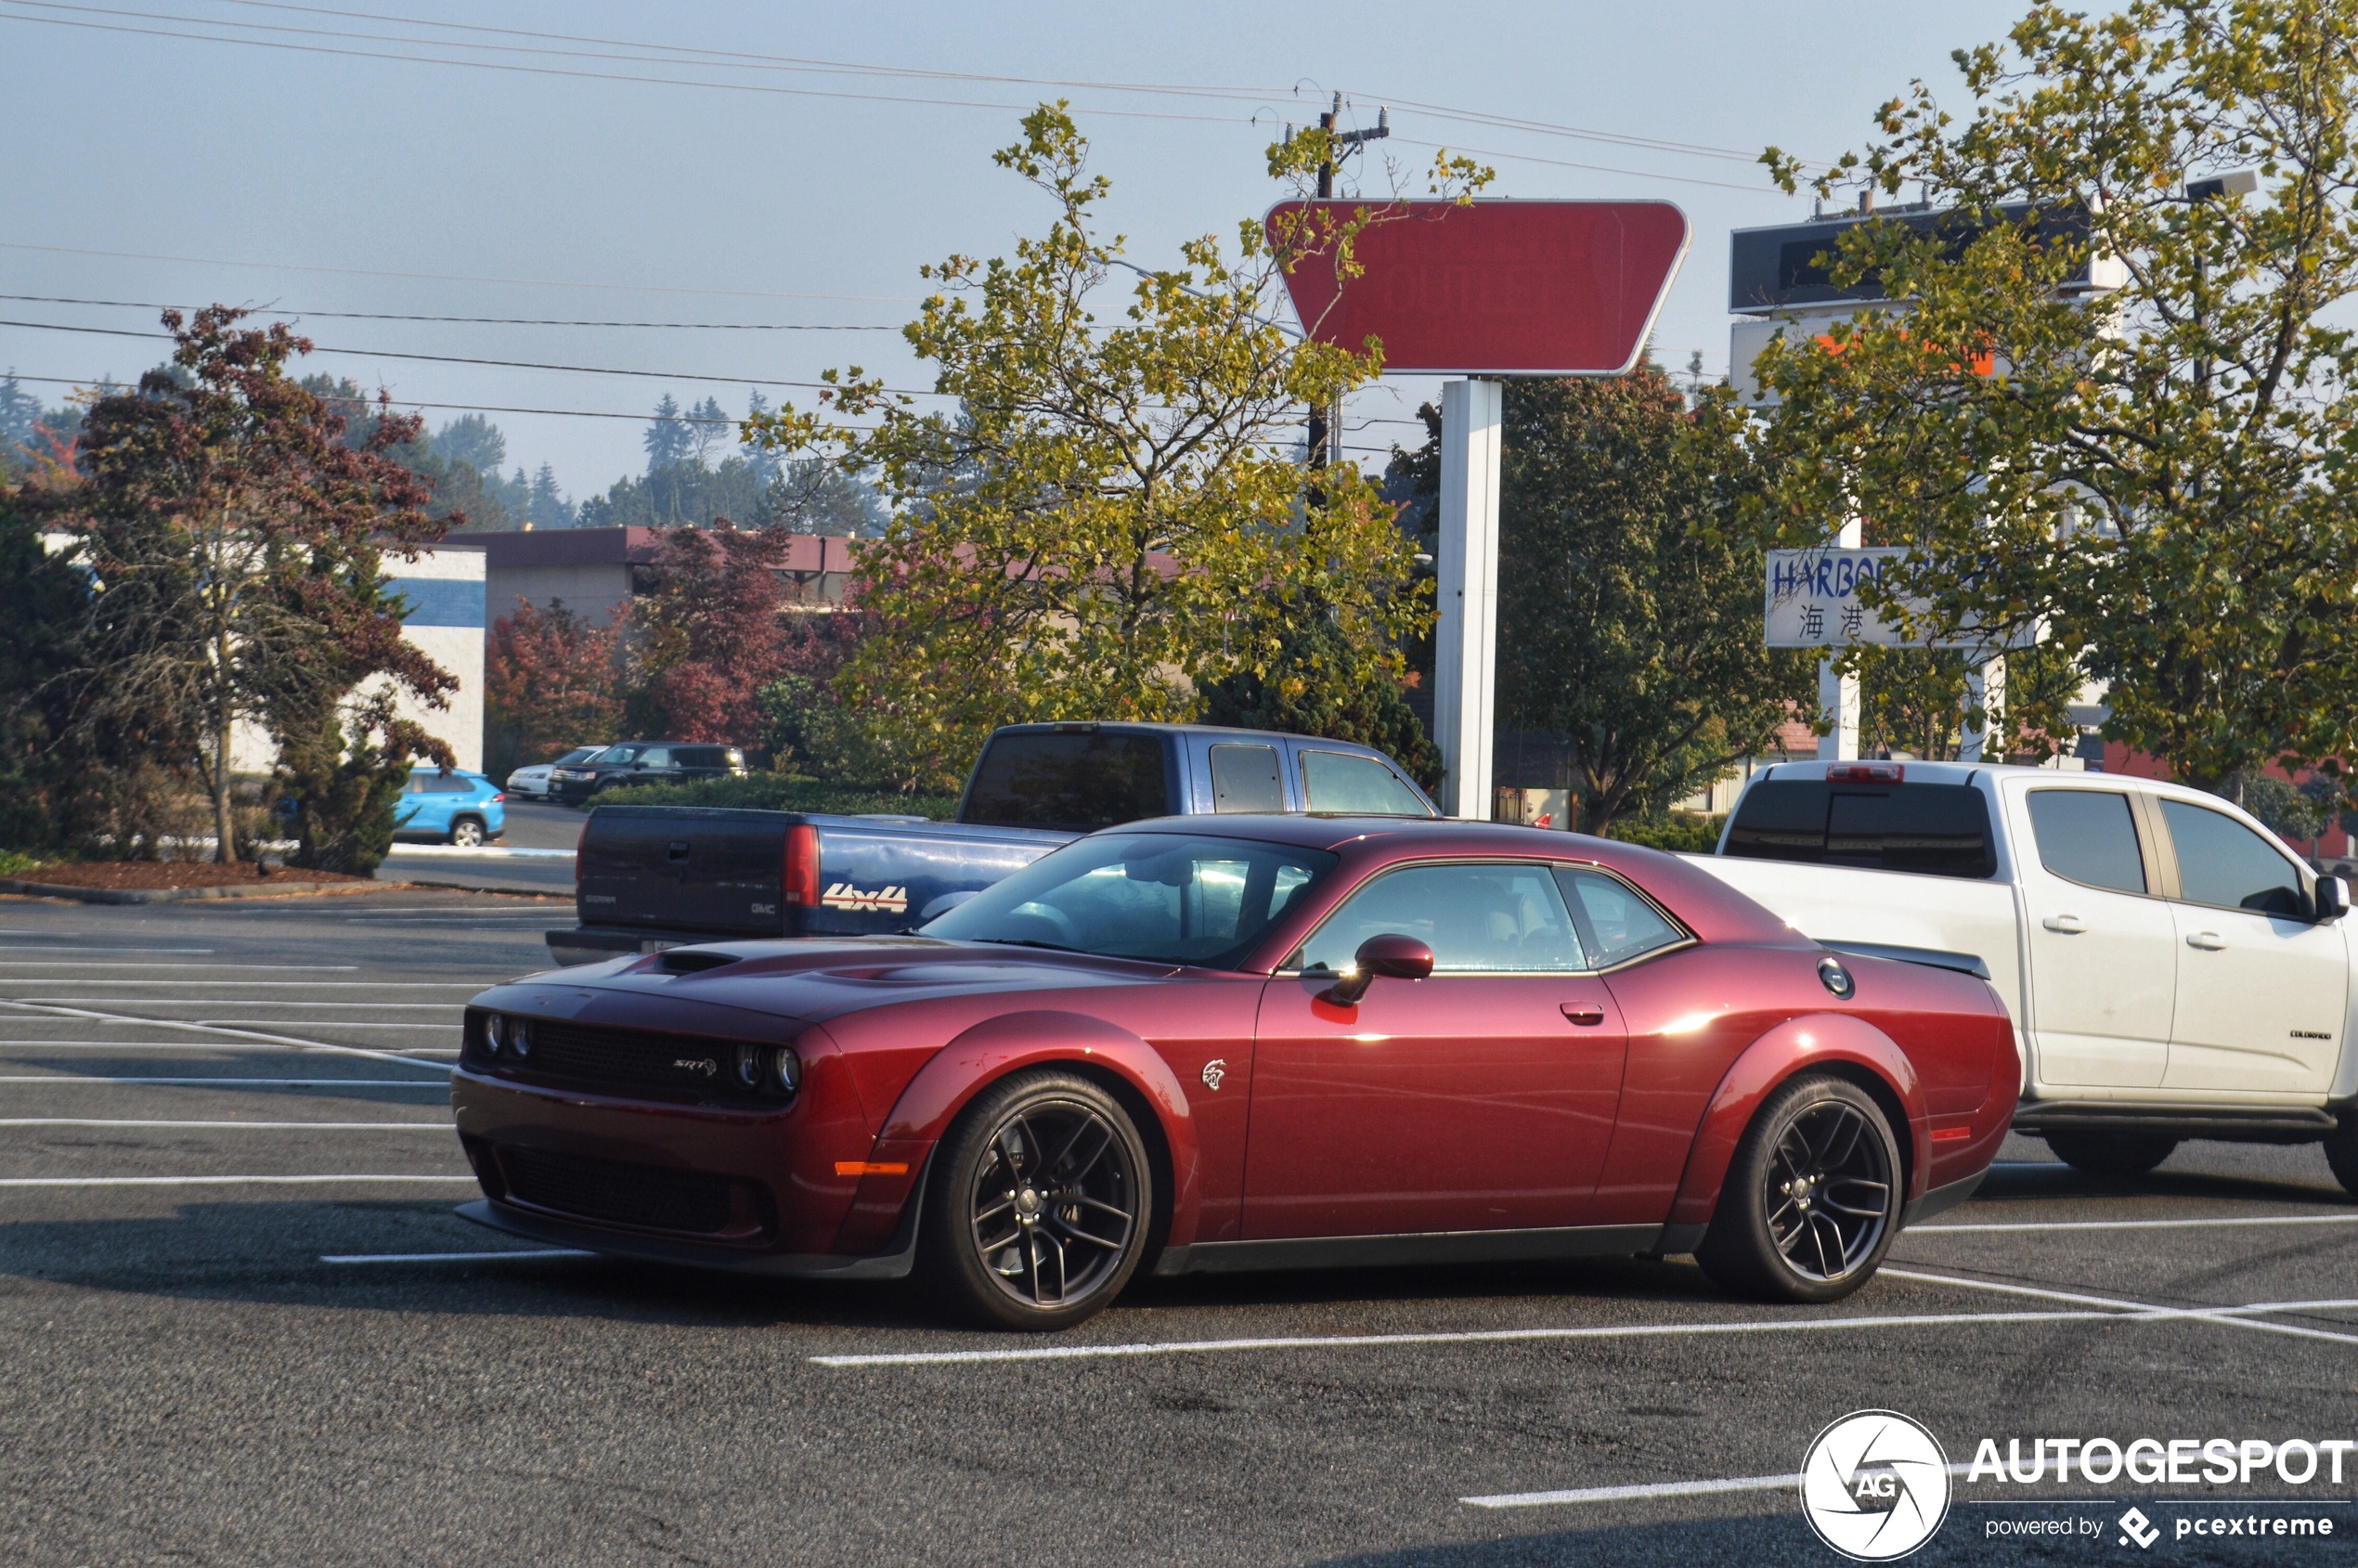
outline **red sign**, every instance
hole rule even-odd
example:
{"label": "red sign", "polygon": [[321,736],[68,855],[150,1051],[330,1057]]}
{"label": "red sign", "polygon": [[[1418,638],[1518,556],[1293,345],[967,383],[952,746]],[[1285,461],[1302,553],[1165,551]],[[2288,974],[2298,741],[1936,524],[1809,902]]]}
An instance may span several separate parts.
{"label": "red sign", "polygon": [[[1296,312],[1313,339],[1357,349],[1370,335],[1380,341],[1386,371],[1481,375],[1614,375],[1633,367],[1687,248],[1690,228],[1683,212],[1670,202],[1481,200],[1464,207],[1443,201],[1398,202],[1358,234],[1354,251],[1366,272],[1340,289],[1329,255],[1306,256],[1286,279]],[[1326,205],[1344,217],[1369,201],[1283,202],[1268,217]]]}

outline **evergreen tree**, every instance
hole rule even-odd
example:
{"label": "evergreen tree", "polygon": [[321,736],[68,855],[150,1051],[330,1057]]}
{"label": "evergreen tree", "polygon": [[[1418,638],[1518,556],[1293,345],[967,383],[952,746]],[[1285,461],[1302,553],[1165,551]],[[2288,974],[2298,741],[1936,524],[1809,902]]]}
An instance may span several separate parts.
{"label": "evergreen tree", "polygon": [[679,463],[687,459],[692,442],[691,428],[683,421],[680,406],[670,394],[665,393],[654,410],[654,419],[641,437],[648,460],[647,472],[651,474],[660,468]]}
{"label": "evergreen tree", "polygon": [[709,467],[717,454],[728,451],[734,446],[734,423],[713,397],[708,396],[701,403],[691,407],[685,416],[689,433],[687,460],[698,468]]}
{"label": "evergreen tree", "polygon": [[571,526],[575,520],[573,508],[560,490],[551,465],[544,461],[531,481],[524,515],[537,527],[547,528]]}

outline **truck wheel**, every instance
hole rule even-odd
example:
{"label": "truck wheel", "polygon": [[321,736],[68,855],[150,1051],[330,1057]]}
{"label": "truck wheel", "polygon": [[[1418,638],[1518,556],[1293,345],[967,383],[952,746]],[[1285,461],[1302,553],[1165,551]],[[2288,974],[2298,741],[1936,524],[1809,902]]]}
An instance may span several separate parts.
{"label": "truck wheel", "polygon": [[448,840],[452,846],[464,848],[478,848],[485,842],[485,825],[479,819],[463,817],[455,821],[449,832]]}
{"label": "truck wheel", "polygon": [[2131,1177],[2145,1174],[2165,1160],[2176,1148],[2178,1140],[2158,1134],[2079,1131],[2058,1131],[2042,1134],[2056,1157],[2073,1167],[2089,1173],[2115,1177]]}
{"label": "truck wheel", "polygon": [[2345,1111],[2337,1131],[2324,1141],[2324,1150],[2332,1173],[2349,1194],[2358,1198],[2358,1112]]}
{"label": "truck wheel", "polygon": [[945,1307],[985,1326],[1030,1330],[1059,1329],[1091,1317],[1121,1294],[1144,1256],[1153,1208],[1150,1167],[1139,1134],[1120,1104],[1095,1083],[1070,1073],[1044,1071],[1020,1074],[985,1092],[965,1110],[937,1150],[919,1238],[919,1269],[925,1286]]}
{"label": "truck wheel", "polygon": [[1904,1195],[1900,1159],[1888,1121],[1872,1098],[1848,1080],[1807,1074],[1780,1088],[1758,1111],[1736,1151],[1696,1261],[1713,1279],[1732,1291],[1775,1301],[1821,1302],[1846,1297],[1874,1273],[1897,1231]]}

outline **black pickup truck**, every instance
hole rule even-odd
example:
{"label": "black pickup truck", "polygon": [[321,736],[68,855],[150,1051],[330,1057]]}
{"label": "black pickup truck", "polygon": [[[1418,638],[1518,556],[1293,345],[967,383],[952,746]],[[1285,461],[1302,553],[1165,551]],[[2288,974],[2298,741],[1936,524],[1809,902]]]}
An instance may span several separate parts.
{"label": "black pickup truck", "polygon": [[1009,726],[991,734],[966,784],[955,822],[704,808],[596,806],[584,828],[577,857],[577,928],[548,933],[550,950],[560,964],[582,964],[710,940],[867,934],[915,927],[1072,838],[1120,823],[1169,815],[1305,810],[1431,817],[1439,812],[1391,758],[1362,745],[1254,731],[1146,723],[1061,723]]}

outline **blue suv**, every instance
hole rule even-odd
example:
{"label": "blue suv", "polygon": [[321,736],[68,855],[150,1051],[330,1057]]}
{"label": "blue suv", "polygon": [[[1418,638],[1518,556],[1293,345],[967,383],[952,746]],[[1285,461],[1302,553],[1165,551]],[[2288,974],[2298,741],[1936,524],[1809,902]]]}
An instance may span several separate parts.
{"label": "blue suv", "polygon": [[461,847],[476,847],[499,836],[504,831],[504,793],[483,774],[427,768],[413,769],[407,790],[395,804],[395,839],[425,837]]}

